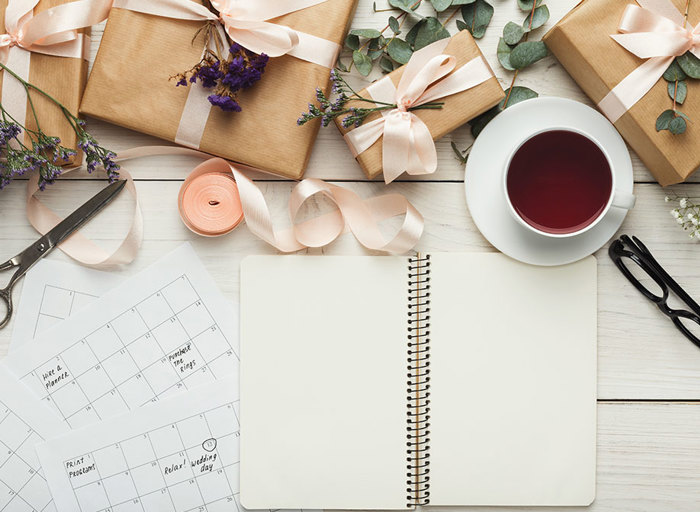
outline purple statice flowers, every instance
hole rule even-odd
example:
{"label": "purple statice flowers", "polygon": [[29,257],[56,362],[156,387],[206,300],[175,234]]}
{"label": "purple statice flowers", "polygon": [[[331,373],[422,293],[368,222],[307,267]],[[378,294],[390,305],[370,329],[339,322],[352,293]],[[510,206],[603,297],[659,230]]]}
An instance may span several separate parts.
{"label": "purple statice flowers", "polygon": [[177,80],[177,86],[186,86],[199,82],[205,89],[214,89],[212,94],[208,96],[208,102],[226,112],[240,112],[242,109],[237,100],[237,96],[240,91],[250,88],[261,79],[269,59],[266,54],[256,54],[235,43],[230,48],[229,56],[224,60],[212,54],[207,55],[201,62],[190,71],[176,76]]}

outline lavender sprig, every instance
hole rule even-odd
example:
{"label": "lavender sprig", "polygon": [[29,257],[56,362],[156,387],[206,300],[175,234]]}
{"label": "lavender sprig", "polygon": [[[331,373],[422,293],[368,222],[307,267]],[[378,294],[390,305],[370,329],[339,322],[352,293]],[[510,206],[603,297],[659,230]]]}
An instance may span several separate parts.
{"label": "lavender sprig", "polygon": [[99,144],[85,129],[85,123],[73,114],[61,103],[48,93],[26,81],[0,62],[0,68],[22,84],[26,91],[29,105],[35,121],[36,129],[31,129],[20,123],[0,104],[0,170],[0,189],[4,188],[16,177],[35,171],[39,173],[38,186],[43,191],[46,186],[55,182],[62,172],[61,164],[76,156],[77,152],[61,145],[61,140],[57,137],[48,135],[43,131],[30,94],[32,90],[42,95],[59,107],[78,137],[78,146],[85,151],[89,173],[93,171],[100,165],[105,168],[110,181],[117,180],[119,167],[115,162],[116,155]]}
{"label": "lavender sprig", "polygon": [[[329,99],[320,88],[316,88],[316,98],[318,105],[309,102],[309,110],[301,115],[297,121],[297,125],[301,126],[314,119],[320,118],[322,126],[326,127],[336,118],[345,116],[341,122],[343,127],[347,128],[360,126],[371,113],[398,108],[396,104],[382,102],[365,98],[359,95],[347,82],[338,70],[334,69],[331,73],[332,93],[336,95],[335,99]],[[445,103],[439,102],[434,102],[407,108],[408,111],[427,109],[441,109]],[[351,101],[361,101],[376,105],[369,108],[347,107],[347,103]]]}

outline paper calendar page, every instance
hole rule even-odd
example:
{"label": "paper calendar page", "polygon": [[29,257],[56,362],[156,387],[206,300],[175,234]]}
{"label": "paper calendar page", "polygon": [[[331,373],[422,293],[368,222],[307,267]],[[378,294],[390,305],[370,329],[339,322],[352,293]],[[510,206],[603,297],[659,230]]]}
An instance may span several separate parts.
{"label": "paper calendar page", "polygon": [[36,341],[7,357],[6,363],[11,372],[32,389],[39,401],[59,415],[72,428],[87,425],[225,376],[237,375],[239,366],[236,310],[231,308],[189,245],[184,245],[84,309],[38,337]]}
{"label": "paper calendar page", "polygon": [[163,401],[150,407],[137,410],[107,422],[91,426],[45,443],[38,450],[59,512],[105,512],[133,510],[144,512],[183,512],[187,511],[238,512],[243,510],[239,501],[239,429],[238,380],[234,379],[221,379],[175,398]]}
{"label": "paper calendar page", "polygon": [[21,297],[17,307],[9,352],[17,350],[20,346],[79,311],[122,282],[123,278],[117,274],[100,271],[64,262],[44,259],[28,272],[24,280]]}
{"label": "paper calendar page", "polygon": [[56,416],[48,411],[34,399],[30,390],[7,371],[6,367],[0,366],[0,511],[52,512],[56,510],[36,452],[36,446],[45,439],[68,432],[67,426]]}

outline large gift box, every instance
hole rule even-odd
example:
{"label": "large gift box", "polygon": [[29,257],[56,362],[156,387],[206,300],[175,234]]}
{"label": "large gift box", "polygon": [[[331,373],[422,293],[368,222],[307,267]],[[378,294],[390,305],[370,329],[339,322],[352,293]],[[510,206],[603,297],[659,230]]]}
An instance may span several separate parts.
{"label": "large gift box", "polygon": [[[176,87],[176,81],[169,78],[193,67],[202,57],[205,22],[176,19],[115,7],[110,14],[81,105],[82,113],[131,129],[171,141],[183,143],[177,134],[190,123],[196,126],[197,122],[183,114],[192,87]],[[203,151],[262,170],[294,179],[301,178],[307,165],[320,123],[302,129],[295,124],[300,114],[314,99],[317,86],[328,91],[330,68],[288,55],[270,58],[261,80],[254,87],[240,92],[238,102],[242,108],[242,112],[226,112],[213,107],[205,119],[198,148]],[[341,45],[354,13],[357,0],[329,0],[267,21]],[[149,0],[138,0],[138,4],[148,5]]]}
{"label": "large gift box", "polygon": [[[31,52],[29,59],[29,73],[24,77],[27,81],[51,95],[65,106],[73,115],[77,116],[80,102],[85,86],[88,69],[88,61],[84,58],[63,57],[43,54],[39,52]],[[73,149],[77,149],[77,135],[59,107],[42,95],[34,91],[30,93],[33,105],[39,118],[42,130],[48,135],[60,138],[63,146]],[[66,4],[73,0],[40,0],[33,11],[35,15],[59,5]],[[36,129],[36,123],[31,108],[31,104],[27,101],[25,106],[26,112],[26,126],[30,129]],[[0,26],[5,28],[5,16],[8,0],[0,0]],[[16,80],[4,72],[0,72],[0,91],[7,81]],[[87,38],[90,33],[90,27],[77,31]],[[15,58],[11,53],[7,65],[11,70]],[[23,108],[18,105],[5,105],[10,112],[15,108]],[[11,51],[25,51],[18,48],[10,48]],[[13,69],[16,73],[21,70]]]}
{"label": "large gift box", "polygon": [[[633,103],[635,90],[640,86],[646,73],[644,68],[611,94],[612,90],[642,65],[653,66],[648,59],[638,57],[615,40],[612,36],[624,33],[619,30],[623,16],[644,14],[635,10],[647,1],[638,3],[632,0],[584,0],[543,37],[548,47],[578,84],[597,106],[605,99],[600,108],[614,123],[618,130],[663,186],[685,181],[700,165],[700,154],[697,150],[700,138],[700,81],[687,79],[687,100],[677,108],[691,119],[685,134],[674,134],[665,129],[657,133],[656,120],[662,112],[673,108],[673,101],[669,95],[667,82],[657,74],[664,70],[668,63],[654,73],[658,78],[649,92],[630,107],[624,106]],[[700,21],[700,2],[692,1],[690,5],[687,27],[691,29]],[[675,14],[681,19],[686,7],[686,0],[670,0],[679,11]],[[660,38],[650,48],[653,55],[662,45]],[[672,22],[653,15],[656,20],[664,24]],[[651,29],[641,26],[642,34]],[[625,24],[622,28],[635,30]],[[683,32],[682,24],[677,27]]]}
{"label": "large gift box", "polygon": [[[438,45],[440,55],[454,57],[456,65],[453,72],[441,78],[438,72],[435,81],[430,83],[427,89],[429,95],[432,87],[441,88],[441,83],[449,79],[455,78],[467,88],[457,93],[437,97],[430,103],[443,103],[442,108],[413,110],[412,112],[428,129],[433,140],[437,140],[499,103],[504,97],[504,91],[483,56],[479,48],[469,32],[464,29],[448,40],[439,41],[430,46]],[[398,172],[407,171],[412,174],[429,173],[435,171],[429,169],[413,172],[408,169],[398,169],[388,178],[384,164],[386,132],[369,147],[365,149],[354,144],[351,134],[360,130],[367,130],[366,126],[380,119],[387,112],[370,114],[360,127],[344,127],[342,118],[336,118],[336,125],[344,135],[359,164],[368,178],[372,179],[384,172],[386,181],[392,181]],[[380,80],[390,80],[393,85],[390,90],[398,89],[409,63],[395,70]],[[376,82],[358,93],[361,97],[377,100],[377,92],[370,92],[380,88],[386,91],[385,83]],[[349,102],[348,107],[365,107],[369,104],[360,101]],[[390,95],[380,98],[392,104],[397,100]],[[412,59],[420,58],[419,53],[431,48],[425,48],[413,54]],[[424,57],[424,68],[432,66],[428,59]],[[451,77],[452,74],[466,72],[459,76]],[[420,69],[416,69],[416,75],[421,75]],[[413,156],[409,156],[409,166],[411,158],[415,160]]]}

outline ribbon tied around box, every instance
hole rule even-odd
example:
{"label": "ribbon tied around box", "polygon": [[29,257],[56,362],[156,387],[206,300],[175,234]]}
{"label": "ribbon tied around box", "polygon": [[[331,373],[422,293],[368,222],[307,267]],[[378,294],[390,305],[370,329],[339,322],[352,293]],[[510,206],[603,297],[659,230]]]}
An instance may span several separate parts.
{"label": "ribbon tied around box", "polygon": [[[28,81],[32,53],[39,53],[51,56],[88,59],[89,38],[78,31],[83,28],[89,27],[106,19],[110,11],[112,0],[80,0],[60,5],[34,15],[33,11],[40,0],[9,0],[5,12],[5,33],[0,36],[0,62],[24,79]],[[24,86],[16,80],[10,79],[5,72],[2,87],[2,104],[14,119],[21,124],[25,124],[28,98]]]}
{"label": "ribbon tied around box", "polygon": [[450,39],[444,39],[429,45],[414,53],[405,68],[397,87],[388,75],[365,89],[372,99],[380,104],[396,104],[396,109],[382,111],[382,117],[362,125],[346,133],[345,138],[355,157],[368,149],[383,137],[382,157],[385,182],[390,183],[404,172],[413,175],[433,174],[437,168],[437,150],[428,126],[414,112],[416,108],[448,96],[471,89],[491,78],[494,74],[481,56],[475,58],[458,68],[456,57],[443,53]]}
{"label": "ribbon tied around box", "polygon": [[598,104],[598,108],[614,123],[648,93],[663,75],[675,58],[689,51],[700,59],[700,24],[694,27],[687,24],[684,16],[670,0],[637,0],[638,5],[631,4],[626,7],[618,27],[618,34],[610,35],[614,40],[628,51],[640,58],[647,60],[615,86]]}

